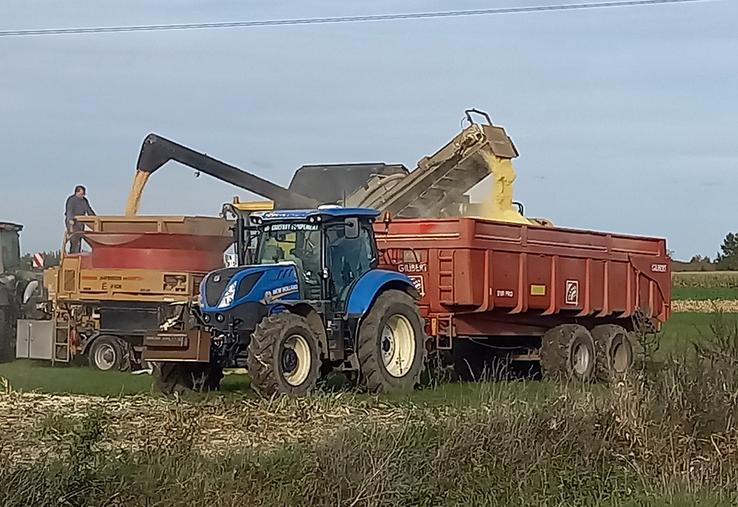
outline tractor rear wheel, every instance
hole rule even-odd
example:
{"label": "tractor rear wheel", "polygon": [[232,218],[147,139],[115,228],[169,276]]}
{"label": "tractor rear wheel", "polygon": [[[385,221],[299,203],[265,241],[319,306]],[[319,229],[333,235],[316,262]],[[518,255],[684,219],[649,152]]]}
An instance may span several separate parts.
{"label": "tractor rear wheel", "polygon": [[597,357],[596,366],[597,377],[601,380],[605,381],[616,380],[626,375],[632,367],[634,354],[632,344],[626,330],[621,326],[610,324],[596,326],[592,330],[592,335],[594,339]]}
{"label": "tractor rear wheel", "polygon": [[568,378],[583,382],[590,382],[595,375],[596,354],[594,340],[591,334],[585,327],[575,324],[564,324],[551,329],[544,334],[540,350],[540,364],[544,378]]}
{"label": "tractor rear wheel", "polygon": [[223,370],[220,365],[209,363],[169,362],[161,362],[154,365],[153,371],[157,390],[167,395],[176,394],[182,394],[187,391],[201,392],[218,390],[223,376]]}
{"label": "tractor rear wheel", "polygon": [[425,353],[425,336],[421,317],[414,299],[406,293],[398,290],[389,290],[379,295],[362,324],[358,334],[358,359],[361,372],[361,382],[371,392],[392,392],[412,390],[418,382],[424,365]]}
{"label": "tractor rear wheel", "polygon": [[305,317],[287,312],[282,312],[264,318],[257,326],[252,336],[248,349],[247,368],[252,380],[251,385],[260,394],[268,397],[276,395],[305,395],[314,389],[320,376],[321,352],[318,335]]}

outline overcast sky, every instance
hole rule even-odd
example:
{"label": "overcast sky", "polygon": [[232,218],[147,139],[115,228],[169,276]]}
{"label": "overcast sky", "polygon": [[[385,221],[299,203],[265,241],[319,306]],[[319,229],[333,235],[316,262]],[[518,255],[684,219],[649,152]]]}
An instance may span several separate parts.
{"label": "overcast sky", "polygon": [[[0,38],[0,172],[2,179],[0,219],[25,223],[24,251],[58,248],[61,242],[64,200],[78,182],[88,186],[91,203],[99,214],[122,213],[141,142],[148,132],[158,133],[287,185],[295,168],[305,163],[400,162],[412,168],[420,157],[431,154],[458,132],[464,108],[475,107],[489,111],[495,122],[505,127],[519,149],[515,198],[525,203],[527,215],[547,217],[562,226],[663,236],[680,259],[696,253],[714,255],[726,232],[738,229],[736,206],[738,175],[738,1],[727,0],[708,3],[533,14],[355,24],[39,37]],[[179,1],[3,0],[0,4],[0,29],[10,29],[247,20],[481,8],[562,3],[551,0],[359,1]],[[143,214],[214,214],[239,191],[206,176],[195,179],[191,170],[172,165],[153,175],[144,195]]]}

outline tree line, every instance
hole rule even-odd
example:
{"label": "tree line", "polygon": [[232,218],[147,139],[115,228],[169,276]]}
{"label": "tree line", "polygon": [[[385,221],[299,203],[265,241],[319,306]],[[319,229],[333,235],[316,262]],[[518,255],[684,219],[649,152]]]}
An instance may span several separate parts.
{"label": "tree line", "polygon": [[695,255],[690,260],[690,264],[707,267],[713,267],[718,270],[738,271],[738,233],[728,233],[724,239],[719,252],[713,261],[709,256]]}

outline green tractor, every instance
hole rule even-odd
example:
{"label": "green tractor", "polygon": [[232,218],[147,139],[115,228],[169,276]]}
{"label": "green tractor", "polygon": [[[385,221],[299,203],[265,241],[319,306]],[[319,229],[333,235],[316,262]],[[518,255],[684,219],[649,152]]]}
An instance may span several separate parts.
{"label": "green tractor", "polygon": [[21,259],[19,234],[23,226],[7,222],[0,222],[0,361],[8,361],[13,359],[15,354],[16,326],[17,320],[35,313],[35,305],[42,290],[42,273],[25,269]]}

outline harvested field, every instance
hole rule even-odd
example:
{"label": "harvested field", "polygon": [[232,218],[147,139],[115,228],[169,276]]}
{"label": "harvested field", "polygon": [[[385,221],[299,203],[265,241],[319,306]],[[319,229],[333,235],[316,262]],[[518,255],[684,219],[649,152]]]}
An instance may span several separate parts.
{"label": "harvested field", "polygon": [[515,397],[515,390],[488,388],[479,404],[449,406],[328,394],[300,400],[260,401],[219,398],[196,402],[129,397],[118,399],[9,393],[0,396],[0,422],[6,430],[0,444],[0,489],[4,506],[39,505],[263,505],[546,505],[734,505],[738,500],[738,430],[733,423],[738,415],[738,376],[724,364],[707,370],[695,362],[673,362],[656,373],[615,385],[611,389],[557,385],[545,397],[532,401]]}
{"label": "harvested field", "polygon": [[[611,385],[582,385],[542,381],[517,381],[474,384],[444,384],[406,396],[378,397],[347,392],[318,394],[304,399],[263,400],[238,392],[173,399],[152,396],[144,376],[135,377],[142,394],[118,396],[56,395],[28,392],[32,378],[56,387],[61,375],[88,375],[85,368],[43,368],[27,364],[0,365],[0,370],[23,383],[24,393],[5,383],[0,394],[0,504],[7,506],[46,505],[276,506],[293,505],[508,505],[579,506],[602,505],[736,505],[738,498],[738,348],[736,316],[692,313],[676,314],[665,331],[657,362],[626,381]],[[104,373],[84,377],[96,391],[115,392],[112,386],[101,386]],[[110,384],[126,379],[112,374]],[[696,355],[691,343],[701,344]]]}
{"label": "harvested field", "polygon": [[[415,411],[409,406],[401,408],[374,400],[360,400],[351,395],[337,396],[317,396],[303,399],[266,401],[253,399],[227,400],[219,398],[195,403],[148,396],[112,398],[78,395],[58,396],[10,391],[0,397],[0,423],[5,429],[0,435],[0,459],[7,459],[16,463],[31,463],[54,452],[56,445],[69,437],[84,418],[93,415],[106,422],[104,448],[118,452],[135,452],[153,445],[174,445],[186,437],[196,451],[205,456],[222,454],[232,449],[271,449],[290,444],[311,442],[334,434],[344,425],[363,421],[382,426],[398,420],[412,418]],[[435,410],[441,415],[451,409],[438,406]]]}
{"label": "harvested field", "polygon": [[689,312],[708,313],[718,311],[733,313],[738,313],[738,299],[725,300],[717,299],[712,300],[708,299],[704,300],[687,299],[683,300],[676,300],[672,301],[672,310],[675,312]]}
{"label": "harvested field", "polygon": [[738,312],[738,272],[677,272],[672,274],[672,307],[675,312],[709,312],[717,310],[728,312]]}

